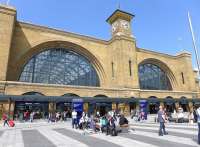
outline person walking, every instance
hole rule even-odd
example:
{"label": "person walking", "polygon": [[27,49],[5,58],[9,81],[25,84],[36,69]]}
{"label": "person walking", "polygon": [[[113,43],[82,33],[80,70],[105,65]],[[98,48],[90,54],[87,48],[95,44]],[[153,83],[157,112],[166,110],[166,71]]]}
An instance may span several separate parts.
{"label": "person walking", "polygon": [[163,134],[166,135],[168,134],[165,129],[166,116],[162,106],[159,106],[158,116],[158,120],[160,124],[159,131],[159,136],[163,136]]}
{"label": "person walking", "polygon": [[198,143],[200,146],[200,105],[196,111],[197,118],[198,128]]}
{"label": "person walking", "polygon": [[30,122],[33,122],[35,112],[31,112],[30,115]]}
{"label": "person walking", "polygon": [[48,117],[48,123],[51,122],[52,122],[52,114],[53,113],[49,112]]}
{"label": "person walking", "polygon": [[8,117],[6,113],[4,113],[2,119],[3,117],[4,123],[3,127],[4,126],[6,125],[9,126],[8,119]]}
{"label": "person walking", "polygon": [[75,108],[72,112],[72,128],[74,128],[74,125],[77,130],[77,111],[76,113]]}

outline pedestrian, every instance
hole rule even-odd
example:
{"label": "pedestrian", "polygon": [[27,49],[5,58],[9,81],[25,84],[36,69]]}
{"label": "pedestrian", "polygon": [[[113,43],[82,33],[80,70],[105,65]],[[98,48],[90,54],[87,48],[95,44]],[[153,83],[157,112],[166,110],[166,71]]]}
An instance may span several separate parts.
{"label": "pedestrian", "polygon": [[34,114],[36,113],[32,112],[30,114],[30,122],[33,122],[34,116]]}
{"label": "pedestrian", "polygon": [[113,136],[117,136],[117,132],[114,118],[111,116],[110,117],[108,123],[106,134],[106,135],[110,135],[109,134]]}
{"label": "pedestrian", "polygon": [[63,120],[66,121],[67,119],[67,112],[65,110],[63,113]]}
{"label": "pedestrian", "polygon": [[191,111],[189,115],[189,123],[192,124],[194,123],[194,118],[193,111]]}
{"label": "pedestrian", "polygon": [[197,122],[197,110],[194,106],[193,114],[194,118],[194,122]]}
{"label": "pedestrian", "polygon": [[165,129],[166,116],[162,106],[159,106],[158,116],[158,120],[160,124],[159,131],[159,136],[163,136],[163,134],[166,135],[168,134]]}
{"label": "pedestrian", "polygon": [[60,119],[60,113],[58,111],[56,114],[56,121],[57,123]]}
{"label": "pedestrian", "polygon": [[72,112],[72,128],[74,128],[74,126],[77,130],[77,111],[76,113],[75,108]]}
{"label": "pedestrian", "polygon": [[200,105],[196,111],[197,116],[198,130],[198,143],[200,146]]}
{"label": "pedestrian", "polygon": [[4,113],[2,117],[4,121],[4,125],[3,126],[7,125],[8,126],[9,126],[8,119],[8,117],[6,113]]}
{"label": "pedestrian", "polygon": [[53,113],[49,112],[48,119],[48,123],[51,122],[52,122],[52,114]]}

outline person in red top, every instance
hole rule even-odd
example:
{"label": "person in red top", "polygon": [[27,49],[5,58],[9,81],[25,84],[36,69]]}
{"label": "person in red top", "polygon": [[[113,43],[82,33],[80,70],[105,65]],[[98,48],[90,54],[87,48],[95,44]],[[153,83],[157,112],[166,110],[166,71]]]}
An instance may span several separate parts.
{"label": "person in red top", "polygon": [[7,126],[9,126],[8,122],[8,118],[7,114],[4,113],[2,119],[3,117],[4,123],[4,127],[7,123]]}

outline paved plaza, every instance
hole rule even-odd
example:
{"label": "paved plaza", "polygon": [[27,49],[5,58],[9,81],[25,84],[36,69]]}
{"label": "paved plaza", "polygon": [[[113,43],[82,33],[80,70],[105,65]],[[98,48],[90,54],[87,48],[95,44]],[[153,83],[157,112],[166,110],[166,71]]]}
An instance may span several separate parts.
{"label": "paved plaza", "polygon": [[17,123],[15,128],[1,127],[0,130],[0,147],[132,147],[130,146],[139,147],[193,147],[197,146],[197,125],[179,124],[167,124],[166,127],[169,134],[165,136],[158,136],[158,124],[152,123],[134,123],[130,126],[136,130],[128,133],[121,133],[115,137],[111,136],[107,136],[101,133],[94,133],[84,132],[81,130],[76,130],[71,128],[70,122],[49,124],[46,122],[38,122],[36,123]]}

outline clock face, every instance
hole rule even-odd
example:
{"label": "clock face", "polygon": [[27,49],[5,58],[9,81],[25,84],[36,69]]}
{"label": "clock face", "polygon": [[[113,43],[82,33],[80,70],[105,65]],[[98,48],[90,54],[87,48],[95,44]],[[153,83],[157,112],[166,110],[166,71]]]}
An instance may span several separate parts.
{"label": "clock face", "polygon": [[121,20],[121,26],[125,29],[129,29],[130,25],[129,27],[129,22],[125,20]]}
{"label": "clock face", "polygon": [[112,25],[112,32],[115,32],[118,26],[118,23],[116,22],[115,21]]}

